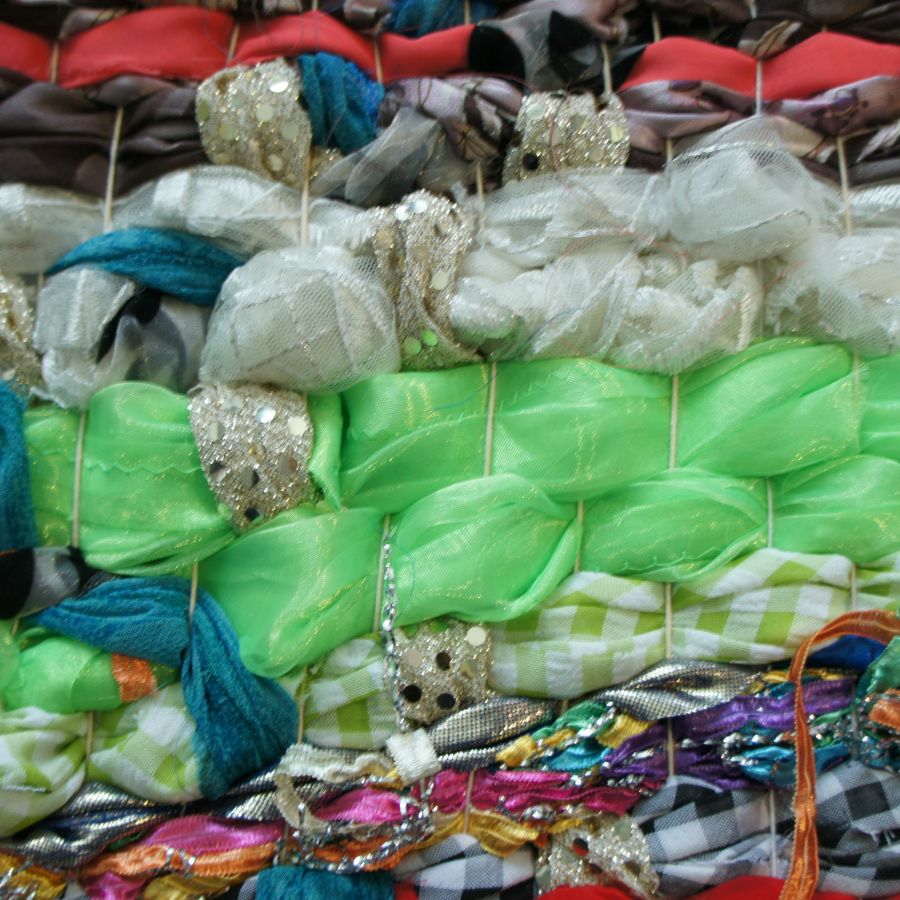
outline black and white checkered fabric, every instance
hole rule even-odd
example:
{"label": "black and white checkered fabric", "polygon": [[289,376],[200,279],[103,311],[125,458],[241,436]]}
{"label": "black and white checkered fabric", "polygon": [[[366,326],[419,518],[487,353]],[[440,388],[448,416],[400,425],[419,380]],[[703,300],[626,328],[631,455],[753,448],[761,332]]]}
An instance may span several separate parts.
{"label": "black and white checkered fabric", "polygon": [[[790,863],[793,823],[790,792],[779,792],[771,801],[768,792],[751,790],[723,791],[696,778],[675,776],[657,794],[638,803],[632,813],[644,831],[653,864],[660,876],[663,894],[677,899],[746,874],[786,876]],[[888,896],[900,891],[900,776],[849,762],[819,776],[817,784],[817,825],[820,841],[821,888],[867,898]],[[769,816],[773,799],[775,828]]]}
{"label": "black and white checkered fabric", "polygon": [[531,900],[533,895],[534,857],[531,847],[525,847],[504,858],[494,856],[483,849],[474,837],[467,835],[454,835],[429,848],[407,855],[393,872],[396,879],[416,887],[420,900],[486,900],[493,897],[500,897],[504,900]]}

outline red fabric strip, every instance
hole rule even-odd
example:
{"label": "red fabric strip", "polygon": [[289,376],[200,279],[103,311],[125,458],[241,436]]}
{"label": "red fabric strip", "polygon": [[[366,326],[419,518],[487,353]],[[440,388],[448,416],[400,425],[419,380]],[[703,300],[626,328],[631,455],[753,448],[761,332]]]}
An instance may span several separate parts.
{"label": "red fabric strip", "polygon": [[[62,45],[59,57],[58,84],[69,89],[99,83],[121,74],[145,75],[171,79],[203,80],[226,66],[235,21],[225,13],[181,6],[154,8],[126,15],[72,37]],[[372,77],[377,77],[375,49],[371,41],[325,13],[315,11],[241,25],[231,63],[253,64],[273,58],[319,52],[330,52],[353,62]],[[473,26],[460,26],[415,39],[392,34],[379,37],[383,81],[392,81],[407,77],[438,76],[466,69],[469,41]],[[35,80],[50,80],[51,43],[40,37],[7,25],[0,25],[0,67],[22,72]]]}
{"label": "red fabric strip", "polygon": [[52,43],[39,36],[7,24],[0,23],[0,67],[10,69],[26,75],[34,80],[45,81],[51,80]]}
{"label": "red fabric strip", "polygon": [[[136,74],[167,78],[202,80],[225,67],[233,24],[232,18],[228,14],[187,7],[164,7],[130,14],[74,36],[63,45],[59,61],[59,83],[64,87],[78,87],[102,82],[120,74]],[[5,54],[0,50],[0,62]]]}
{"label": "red fabric strip", "polygon": [[385,83],[405,78],[436,76],[467,70],[469,42],[474,25],[463,25],[416,38],[410,38],[395,34],[383,34],[379,40],[383,78]]}
{"label": "red fabric strip", "polygon": [[[750,900],[777,900],[783,885],[781,880],[773,877],[753,876],[743,876],[695,895],[693,900]],[[813,895],[812,900],[856,900],[851,895],[834,892],[817,892]]]}
{"label": "red fabric strip", "polygon": [[303,14],[278,17],[242,27],[234,58],[235,63],[253,64],[279,57],[319,52],[333,53],[353,62],[370,75],[374,75],[375,69],[374,49],[370,40],[345,26],[332,17],[322,12],[315,11]]}
{"label": "red fabric strip", "polygon": [[[900,75],[900,47],[875,43],[849,36],[827,32],[818,34],[761,63],[764,100],[799,99],[853,82],[881,75]],[[756,61],[737,50],[713,45],[692,38],[672,37],[648,46],[620,90],[648,83],[662,81],[707,81],[751,97],[756,95]]]}
{"label": "red fabric strip", "polygon": [[764,63],[763,90],[764,98],[770,100],[805,97],[843,85],[879,75],[900,76],[900,46],[875,43],[851,36],[822,32],[798,44],[788,51]]}
{"label": "red fabric strip", "polygon": [[[226,66],[235,21],[225,13],[181,6],[140,10],[74,36],[61,46],[58,83],[67,88],[96,84],[120,74],[140,74],[173,79],[201,80]],[[764,100],[799,98],[878,75],[900,75],[900,47],[828,32],[817,35],[762,63]],[[369,40],[323,12],[308,12],[241,26],[233,62],[251,64],[278,57],[325,51],[350,59],[371,76],[376,76],[375,51]],[[647,47],[622,89],[656,81],[708,81],[752,97],[756,91],[756,62],[738,51],[689,38],[672,37]],[[466,69],[472,26],[461,26],[417,38],[387,33],[378,38],[383,80],[388,82],[407,77],[438,76]],[[52,46],[44,38],[0,23],[0,67],[21,72],[36,80],[49,80]]]}

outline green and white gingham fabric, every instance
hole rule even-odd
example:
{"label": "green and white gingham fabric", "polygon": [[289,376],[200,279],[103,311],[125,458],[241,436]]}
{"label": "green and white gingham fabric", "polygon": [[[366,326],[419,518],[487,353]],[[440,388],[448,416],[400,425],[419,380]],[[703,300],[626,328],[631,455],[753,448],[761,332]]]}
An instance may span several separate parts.
{"label": "green and white gingham fabric", "polygon": [[[672,587],[671,656],[759,665],[789,659],[802,641],[833,618],[854,608],[900,609],[900,554],[855,573],[850,560],[838,555],[806,555],[765,548],[700,579]],[[569,577],[539,609],[517,619],[491,627],[494,653],[489,685],[500,693],[564,699],[578,697],[628,679],[666,656],[666,589],[665,585],[584,571]],[[397,728],[394,712],[383,682],[384,663],[380,640],[374,635],[348,642],[310,671],[306,691],[304,738],[321,746],[367,749],[380,747]]]}
{"label": "green and white gingham fabric", "polygon": [[384,654],[381,639],[374,635],[353,640],[335,650],[310,671],[304,702],[304,739],[319,746],[364,749],[381,746],[397,729],[396,713],[384,683]]}
{"label": "green and white gingham fabric", "polygon": [[44,712],[36,708],[24,708],[0,714],[0,836],[6,836],[47,816],[64,804],[78,789],[84,781],[85,736],[87,731],[87,717],[82,714],[63,715]]}
{"label": "green and white gingham fabric", "polygon": [[180,684],[174,684],[124,707],[95,717],[91,756],[85,773],[86,741],[89,717],[85,714],[60,715],[29,708],[0,713],[0,837],[8,835],[47,816],[66,803],[87,779],[109,783],[147,799],[181,803],[201,797],[197,762],[193,750],[194,723],[185,706]]}
{"label": "green and white gingham fabric", "polygon": [[[854,608],[897,609],[900,604],[900,556],[893,556],[876,566],[856,571],[856,595],[853,599],[853,566],[847,558],[835,555],[811,555],[764,549],[688,583],[672,586],[671,656],[722,662],[764,664],[790,658],[803,640],[837,616]],[[572,698],[630,678],[667,656],[666,586],[582,571],[568,579],[539,610],[492,629],[495,641],[491,685],[501,693]]]}
{"label": "green and white gingham fabric", "polygon": [[163,802],[183,802],[201,797],[197,759],[193,747],[195,723],[186,707],[180,683],[176,683],[138,701],[97,716],[88,773],[89,779],[112,784],[143,798]]}

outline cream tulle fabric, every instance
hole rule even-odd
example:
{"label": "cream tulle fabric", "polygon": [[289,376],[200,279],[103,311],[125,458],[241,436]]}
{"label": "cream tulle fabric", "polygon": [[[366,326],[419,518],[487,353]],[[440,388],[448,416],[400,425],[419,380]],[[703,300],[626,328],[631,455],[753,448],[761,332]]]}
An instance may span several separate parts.
{"label": "cream tulle fabric", "polygon": [[200,351],[203,345],[209,311],[173,298],[163,298],[158,312],[148,324],[141,324],[133,317],[124,314],[119,321],[116,338],[108,352],[97,361],[98,337],[136,290],[136,285],[128,279],[101,270],[79,268],[63,272],[49,279],[40,294],[34,336],[35,347],[42,356],[43,393],[65,406],[85,408],[93,394],[102,387],[126,380],[153,381],[183,393],[197,383]]}
{"label": "cream tulle fabric", "polygon": [[202,380],[229,382],[246,380],[317,392],[339,391],[380,372],[398,371],[401,363],[392,303],[377,276],[374,260],[355,257],[346,250],[332,247],[316,249],[287,249],[260,254],[227,279],[212,316],[201,369]]}
{"label": "cream tulle fabric", "polygon": [[[835,190],[815,180],[779,143],[765,120],[749,120],[694,142],[660,174],[623,170],[568,170],[511,183],[484,198],[460,197],[460,213],[475,226],[446,290],[441,262],[414,261],[440,278],[444,339],[456,342],[468,355],[499,359],[590,355],[632,367],[669,373],[743,347],[763,335],[793,333],[845,341],[864,352],[888,353],[900,342],[900,189],[874,186],[854,194],[848,215],[856,230],[847,235],[845,212]],[[305,213],[302,193],[235,167],[201,167],[169,175],[114,204],[111,227],[145,226],[188,230],[252,259],[227,279],[209,321],[199,373],[202,380],[266,382],[309,392],[340,390],[372,375],[422,363],[424,357],[399,346],[397,298],[376,264],[386,220],[417,214],[413,203],[365,211],[333,200],[311,199]],[[51,397],[80,406],[92,392],[128,370],[128,355],[117,346],[99,367],[94,361],[99,332],[128,294],[127,281],[92,270],[78,269],[48,279],[38,298],[36,334]],[[64,192],[9,186],[0,188],[0,269],[34,274],[100,228],[100,207]],[[166,299],[167,320],[179,331],[186,358],[195,359],[203,339],[201,323],[177,316]],[[162,352],[158,377],[150,363],[131,376],[172,383],[171,363]],[[44,311],[71,306],[52,329]]]}

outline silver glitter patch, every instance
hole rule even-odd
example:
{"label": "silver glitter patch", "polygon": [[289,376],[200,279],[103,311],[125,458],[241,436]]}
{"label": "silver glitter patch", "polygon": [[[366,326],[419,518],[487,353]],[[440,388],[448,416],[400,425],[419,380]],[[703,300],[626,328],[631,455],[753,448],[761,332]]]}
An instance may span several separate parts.
{"label": "silver glitter patch", "polygon": [[621,685],[605,690],[594,696],[593,700],[608,702],[642,720],[650,721],[693,713],[728,701],[747,690],[758,675],[757,671],[726,664],[691,660],[666,660],[658,663]]}
{"label": "silver glitter patch", "polygon": [[514,134],[504,162],[503,182],[519,180],[563,169],[578,168],[609,168],[625,166],[630,148],[628,126],[623,105],[614,93],[598,97],[590,93],[572,94],[555,92],[530,94],[524,98],[518,115]]}
{"label": "silver glitter patch", "polygon": [[645,838],[638,824],[628,815],[598,814],[587,820],[583,825],[552,836],[548,847],[542,850],[536,865],[536,875],[539,889],[543,892],[560,886],[623,885],[638,896],[648,898],[656,896],[659,888],[659,878],[653,868]]}
{"label": "silver glitter patch", "polygon": [[486,629],[457,622],[443,622],[444,628],[438,631],[429,623],[421,625],[410,638],[401,630],[395,631],[397,660],[396,674],[399,696],[403,706],[405,718],[417,723],[430,724],[489,696],[487,681],[491,658],[490,634]]}
{"label": "silver glitter patch", "polygon": [[437,753],[443,755],[493,746],[535,729],[551,721],[553,717],[555,704],[545,700],[500,696],[492,697],[469,708],[455,713],[429,729],[429,736]]}
{"label": "silver glitter patch", "polygon": [[400,204],[373,212],[374,223],[372,241],[379,273],[396,305],[398,334],[400,340],[404,367],[418,370],[445,368],[480,359],[475,352],[462,346],[455,337],[449,318],[449,303],[461,264],[473,238],[473,224],[453,202],[425,191],[418,191],[409,195]]}
{"label": "silver glitter patch", "polygon": [[230,510],[234,527],[243,529],[287,509],[315,500],[316,488],[309,475],[308,465],[313,445],[313,429],[304,398],[290,391],[248,385],[235,387],[206,385],[193,391],[189,404],[190,419],[203,470],[213,494]]}
{"label": "silver glitter patch", "polygon": [[195,114],[204,150],[213,164],[236,165],[296,188],[302,188],[307,178],[312,131],[308,115],[299,102],[301,79],[297,68],[280,59],[251,67],[237,66],[223,70],[204,81],[197,90]]}
{"label": "silver glitter patch", "polygon": [[32,303],[26,285],[19,279],[0,273],[0,376],[5,381],[22,389],[41,385],[41,361],[33,346],[34,315]]}

